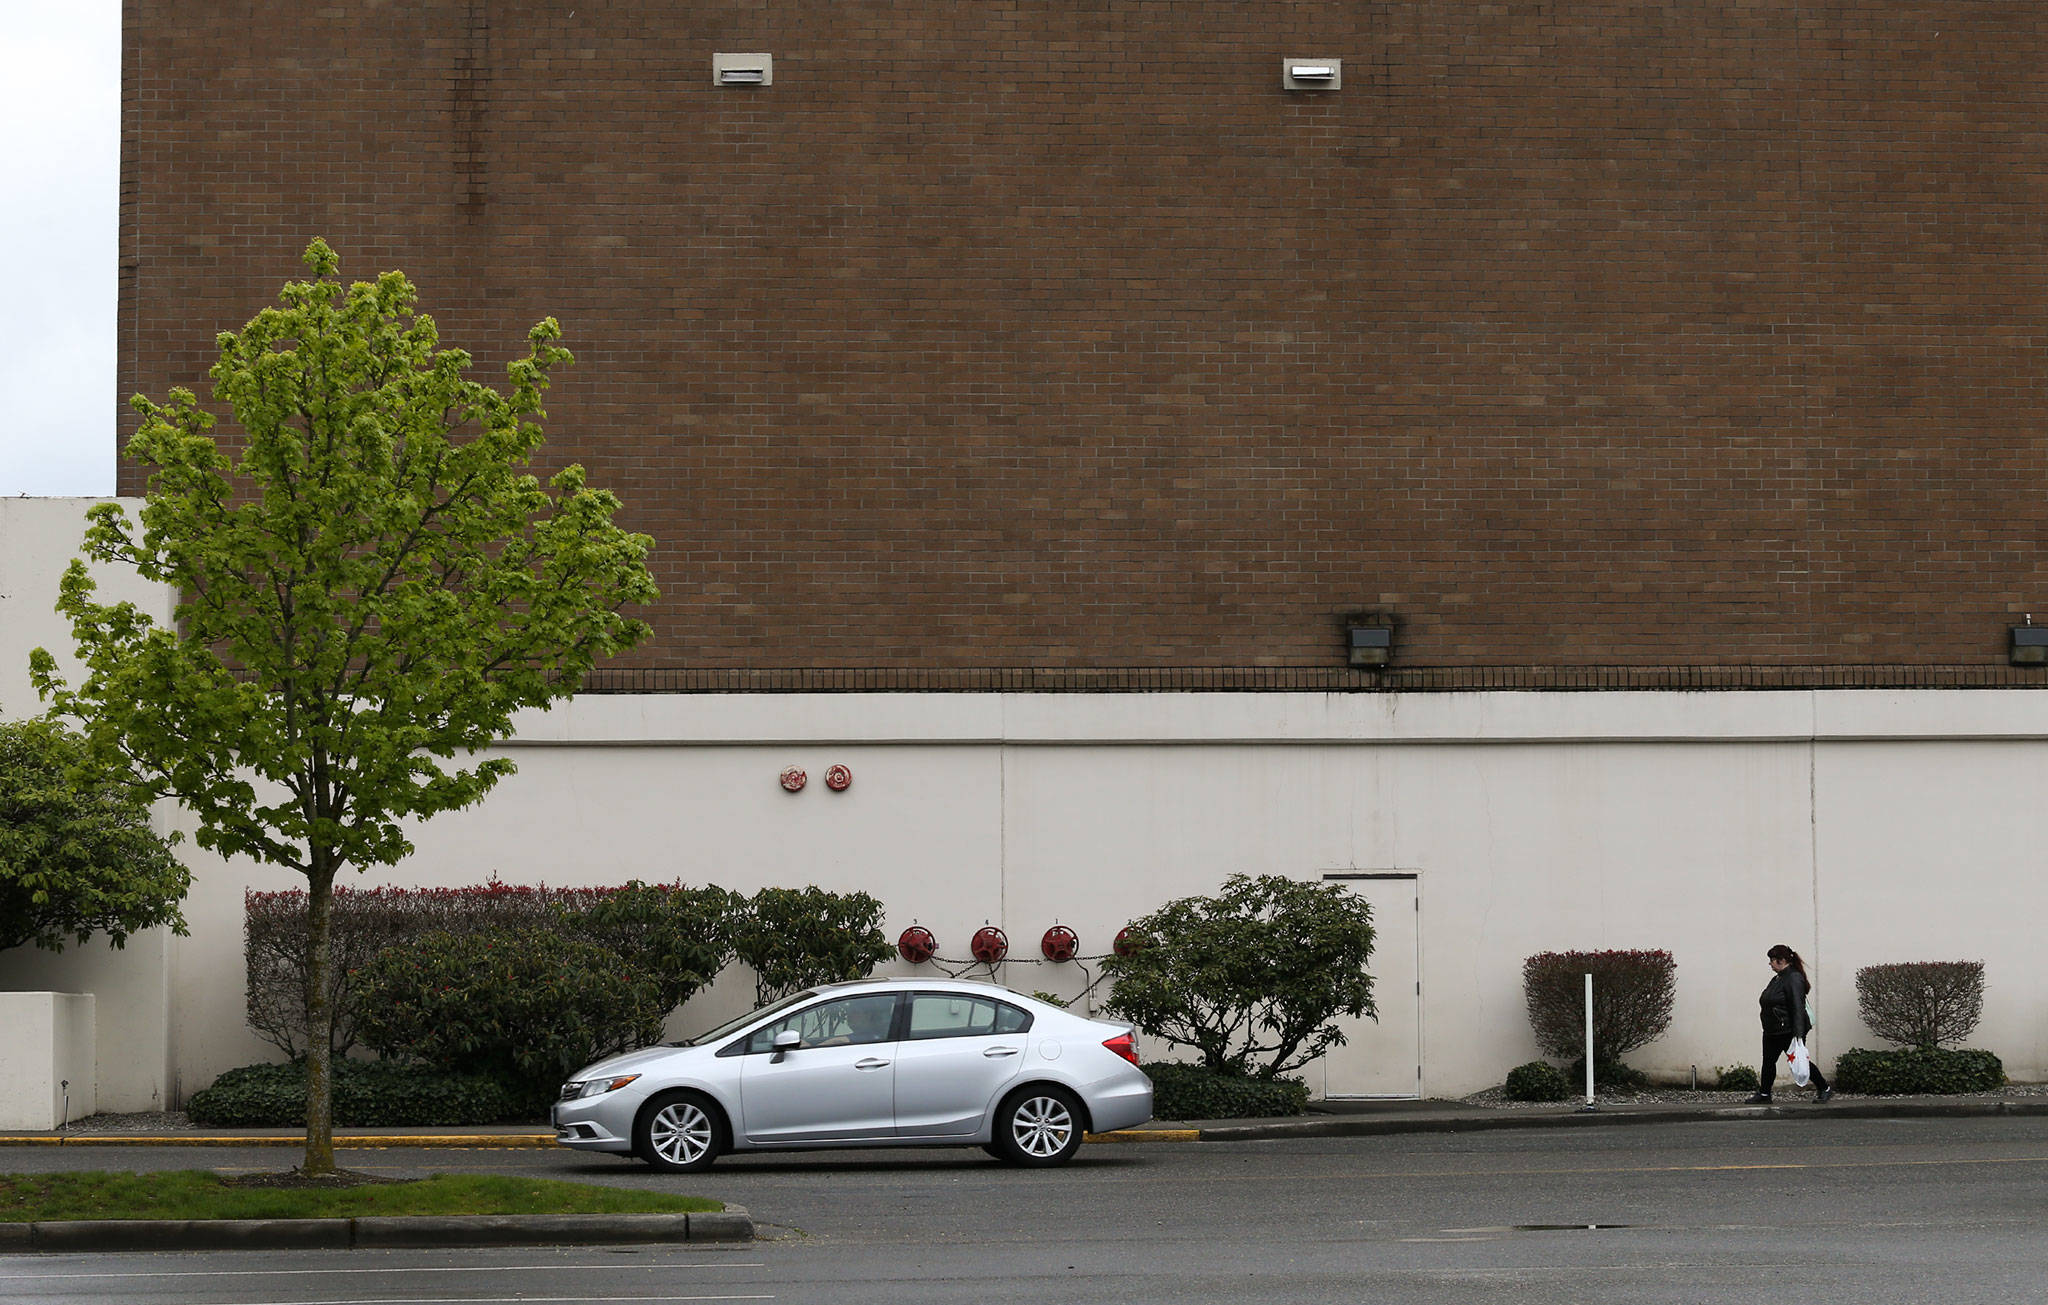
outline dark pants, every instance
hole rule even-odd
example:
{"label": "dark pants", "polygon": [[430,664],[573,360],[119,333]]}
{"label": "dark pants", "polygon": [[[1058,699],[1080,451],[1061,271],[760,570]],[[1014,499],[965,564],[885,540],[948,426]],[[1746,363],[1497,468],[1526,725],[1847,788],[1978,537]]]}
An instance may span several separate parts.
{"label": "dark pants", "polygon": [[[1793,1037],[1789,1034],[1767,1034],[1762,1037],[1762,1064],[1760,1076],[1760,1092],[1766,1095],[1770,1094],[1779,1066],[1783,1063]],[[1810,1085],[1817,1091],[1827,1089],[1828,1081],[1822,1073],[1817,1059],[1810,1059]]]}

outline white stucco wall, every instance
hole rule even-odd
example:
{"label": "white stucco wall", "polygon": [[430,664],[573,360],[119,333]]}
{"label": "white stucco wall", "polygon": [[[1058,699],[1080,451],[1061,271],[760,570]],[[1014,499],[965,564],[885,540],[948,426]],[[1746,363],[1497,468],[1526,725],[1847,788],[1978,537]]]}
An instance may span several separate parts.
{"label": "white stucco wall", "polygon": [[[985,920],[1006,928],[1016,957],[1035,956],[1038,936],[1057,919],[1099,953],[1122,924],[1171,896],[1213,890],[1226,874],[1404,869],[1420,877],[1423,1092],[1452,1096],[1487,1086],[1536,1053],[1521,1002],[1520,963],[1537,950],[1663,947],[1679,960],[1678,1014],[1670,1034],[1632,1059],[1670,1075],[1753,1061],[1766,948],[1787,941],[1815,963],[1823,1055],[1871,1041],[1856,1021],[1852,974],[1861,964],[1914,959],[1985,959],[1990,969],[1986,1020],[1972,1043],[1999,1051],[2016,1077],[2048,1078],[2048,1006],[2030,926],[2048,906],[2048,886],[2027,867],[2046,830],[2029,782],[2048,741],[2048,694],[1783,692],[1747,694],[1199,695],[837,695],[589,697],[527,723],[505,750],[521,767],[485,804],[421,827],[413,861],[378,880],[406,885],[521,880],[561,884],[680,878],[747,889],[776,883],[871,891],[887,903],[891,934],[917,919],[956,957]],[[178,1046],[187,1084],[261,1052],[239,1029],[239,893],[251,875],[222,868],[188,908],[197,932],[223,942],[180,963]],[[1078,991],[1078,971],[1010,963],[1000,977],[1020,990]],[[678,1017],[681,1028],[706,1025],[750,994],[731,980]],[[852,767],[853,788],[835,795],[820,780],[834,762]],[[790,764],[813,777],[802,794],[784,794],[775,779]]]}
{"label": "white stucco wall", "polygon": [[44,991],[18,992],[0,990],[0,1029],[7,1031],[0,1043],[0,1129],[48,1130],[96,1112],[94,1010],[95,998],[89,994]]}
{"label": "white stucco wall", "polygon": [[[171,941],[166,932],[158,929],[130,939],[125,949],[115,949],[100,939],[56,954],[29,949],[0,952],[0,993],[34,990],[97,994],[94,1023],[97,1051],[85,1063],[96,1063],[99,1106],[113,1110],[161,1109],[174,1073],[169,1057]],[[67,622],[55,613],[59,582],[71,559],[80,553],[87,509],[103,500],[88,498],[0,498],[0,720],[37,715],[44,709],[29,680],[28,661],[33,649],[44,646],[57,658],[62,675],[74,684],[80,676]],[[168,591],[123,569],[93,565],[101,601],[131,601],[158,621],[169,621],[174,603]],[[132,513],[140,500],[116,500]],[[81,1095],[74,1081],[74,1106]]]}

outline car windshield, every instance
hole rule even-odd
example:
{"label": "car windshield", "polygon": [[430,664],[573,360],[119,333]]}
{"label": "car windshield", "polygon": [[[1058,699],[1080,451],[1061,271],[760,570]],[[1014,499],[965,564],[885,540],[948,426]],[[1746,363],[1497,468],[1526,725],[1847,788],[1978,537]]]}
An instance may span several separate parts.
{"label": "car windshield", "polygon": [[818,994],[808,989],[788,996],[774,1003],[754,1010],[696,1036],[667,1044],[678,1047],[702,1045],[723,1039],[762,1018],[770,1016],[801,1002],[814,998]]}

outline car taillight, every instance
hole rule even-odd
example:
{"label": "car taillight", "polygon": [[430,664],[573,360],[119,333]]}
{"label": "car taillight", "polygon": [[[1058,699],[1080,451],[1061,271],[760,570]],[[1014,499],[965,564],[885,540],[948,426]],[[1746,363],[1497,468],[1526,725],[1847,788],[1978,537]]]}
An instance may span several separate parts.
{"label": "car taillight", "polygon": [[1136,1066],[1140,1063],[1135,1038],[1131,1033],[1127,1032],[1102,1042],[1104,1047]]}

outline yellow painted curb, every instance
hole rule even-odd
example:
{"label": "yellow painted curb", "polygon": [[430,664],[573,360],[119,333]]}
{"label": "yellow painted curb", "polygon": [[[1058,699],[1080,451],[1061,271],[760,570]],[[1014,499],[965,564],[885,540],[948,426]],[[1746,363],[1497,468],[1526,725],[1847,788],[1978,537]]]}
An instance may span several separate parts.
{"label": "yellow painted curb", "polygon": [[1199,1129],[1134,1129],[1100,1133],[1085,1134],[1088,1142],[1191,1142],[1199,1140]]}
{"label": "yellow painted curb", "polygon": [[[304,1148],[304,1136],[148,1135],[91,1134],[61,1136],[0,1136],[0,1146],[126,1146],[149,1147],[277,1147]],[[361,1135],[335,1136],[332,1144],[338,1149],[434,1148],[439,1149],[499,1149],[555,1146],[555,1135],[549,1133],[489,1135]]]}

